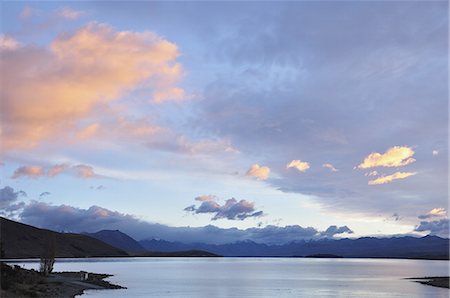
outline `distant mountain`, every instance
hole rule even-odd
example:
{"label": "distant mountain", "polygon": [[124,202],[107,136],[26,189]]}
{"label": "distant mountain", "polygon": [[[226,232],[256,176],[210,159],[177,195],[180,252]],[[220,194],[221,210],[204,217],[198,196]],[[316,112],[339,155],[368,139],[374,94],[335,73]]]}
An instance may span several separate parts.
{"label": "distant mountain", "polygon": [[141,245],[148,250],[154,250],[170,252],[180,250],[193,250],[195,249],[204,250],[224,256],[286,256],[315,256],[332,255],[336,257],[359,257],[382,258],[413,258],[436,259],[449,259],[449,240],[435,236],[427,236],[420,238],[406,236],[402,237],[382,238],[366,237],[355,239],[325,239],[293,242],[282,245],[270,245],[257,243],[250,241],[246,241],[219,245],[200,243],[189,244],[177,242],[172,242],[152,239],[139,241]]}
{"label": "distant mountain", "polygon": [[128,252],[141,252],[147,250],[139,244],[136,240],[124,233],[117,230],[102,230],[95,233],[82,233],[84,234],[102,241],[111,245],[118,248]]}
{"label": "distant mountain", "polygon": [[222,256],[216,254],[201,250],[188,250],[186,251],[162,252],[160,251],[150,251],[134,254],[131,256],[142,257],[220,257]]}
{"label": "distant mountain", "polygon": [[67,233],[60,233],[44,229],[40,229],[32,226],[13,221],[0,217],[0,249],[2,258],[37,258],[41,256],[44,251],[49,249],[49,247],[53,247],[55,251],[56,257],[78,257],[111,256],[127,256],[126,252],[101,241],[86,235]]}
{"label": "distant mountain", "polygon": [[153,251],[161,251],[170,252],[188,250],[205,245],[200,243],[194,244],[187,244],[179,242],[172,242],[163,240],[155,239],[146,239],[148,240],[143,240],[139,241],[140,245],[144,247],[146,250]]}

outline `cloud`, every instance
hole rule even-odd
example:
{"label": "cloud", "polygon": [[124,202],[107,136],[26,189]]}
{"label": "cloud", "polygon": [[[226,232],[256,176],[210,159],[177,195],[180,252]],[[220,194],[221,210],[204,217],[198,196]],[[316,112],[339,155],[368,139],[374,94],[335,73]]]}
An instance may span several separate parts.
{"label": "cloud", "polygon": [[192,154],[201,154],[218,152],[222,152],[234,154],[238,154],[239,150],[235,149],[228,140],[202,140],[194,141],[190,140],[185,136],[179,136],[176,140],[177,151]]}
{"label": "cloud", "polygon": [[82,128],[82,129],[78,131],[76,135],[78,139],[88,139],[95,135],[98,131],[100,126],[98,123],[92,123],[94,124],[90,124],[87,126]]}
{"label": "cloud", "polygon": [[163,127],[153,123],[147,118],[132,118],[120,116],[108,120],[107,123],[91,123],[79,128],[76,134],[77,140],[103,145],[107,143],[114,147],[119,143],[126,143],[131,146],[137,142],[149,149],[177,153],[192,155],[208,155],[217,153],[240,154],[239,150],[234,147],[229,140],[225,139],[211,138],[206,139],[202,138],[192,138],[177,132],[167,127]]}
{"label": "cloud", "polygon": [[439,150],[433,150],[432,153],[433,156],[437,156],[439,154]]}
{"label": "cloud", "polygon": [[63,173],[67,173],[82,178],[99,178],[104,176],[96,174],[92,166],[81,164],[76,165],[64,164],[58,164],[53,166],[45,168],[46,167],[32,165],[19,167],[20,168],[16,169],[11,178],[15,179],[23,177],[37,178],[42,177],[54,177]]}
{"label": "cloud", "polygon": [[8,36],[3,34],[0,34],[0,49],[1,51],[6,50],[14,50],[20,47],[20,43],[11,37]]}
{"label": "cloud", "polygon": [[[205,52],[210,54],[201,68],[202,77],[210,80],[204,90],[204,100],[195,103],[192,112],[200,123],[198,127],[201,133],[230,139],[251,160],[256,160],[273,170],[286,163],[285,156],[307,156],[312,165],[322,165],[324,155],[327,161],[339,160],[339,164],[357,165],[376,148],[386,149],[396,144],[417,144],[418,151],[430,144],[443,149],[448,138],[448,83],[446,79],[448,60],[448,12],[446,3],[392,2],[359,4],[349,2],[336,4],[323,2],[313,5],[297,2],[286,2],[272,10],[269,6],[244,6],[237,13],[235,4],[222,4],[215,9],[199,6],[182,6],[180,17],[174,19],[181,35],[190,38],[189,31],[198,30],[198,36],[214,36],[203,47],[203,51],[193,51],[184,56],[196,55],[193,61],[202,61]],[[401,210],[404,217],[417,217],[417,210],[426,210],[446,204],[448,183],[447,163],[430,164],[425,161],[413,164],[422,175],[406,188],[399,189],[399,184],[391,184],[368,191],[366,185],[356,171],[343,171],[328,180],[326,171],[308,171],[309,180],[302,183],[289,171],[280,171],[270,182],[274,188],[309,195],[324,208],[338,212],[392,215],[393,210]],[[153,17],[163,21],[174,15],[162,11]],[[233,25],[224,30],[223,23],[216,22],[218,17]],[[206,16],[201,23],[192,22],[192,16]],[[335,12],[337,8],[349,17],[345,18]],[[127,5],[123,13],[130,13],[132,5]],[[321,34],[313,34],[309,28],[316,28]],[[244,17],[253,8],[251,19]],[[142,16],[146,10],[133,10]],[[269,156],[270,160],[260,160],[260,156]],[[320,22],[322,16],[331,22]],[[431,156],[431,148],[424,153]]]}
{"label": "cloud", "polygon": [[25,177],[37,178],[43,176],[44,174],[45,176],[43,167],[39,166],[29,165],[31,166],[23,166],[16,169],[13,174],[11,178],[14,179]]}
{"label": "cloud", "polygon": [[42,192],[39,196],[39,198],[41,198],[45,196],[51,195],[51,193],[49,192]]}
{"label": "cloud", "polygon": [[248,176],[255,177],[259,180],[267,180],[269,176],[270,172],[270,170],[268,167],[264,166],[260,166],[257,164],[255,164],[251,166],[251,168],[247,171],[246,175]]}
{"label": "cloud", "polygon": [[104,190],[106,187],[102,185],[97,185],[99,186],[90,186],[90,189],[95,190]]}
{"label": "cloud", "polygon": [[203,202],[206,201],[212,201],[217,200],[217,197],[213,195],[201,195],[203,196],[199,196],[194,199],[197,201]]}
{"label": "cloud", "polygon": [[399,214],[397,213],[393,213],[395,214],[392,214],[391,218],[392,218],[396,221],[402,220],[401,219],[401,218]]}
{"label": "cloud", "polygon": [[30,18],[35,14],[35,10],[29,6],[28,5],[24,7],[20,14],[20,18],[21,20],[25,20]]}
{"label": "cloud", "polygon": [[58,164],[60,165],[55,165],[48,169],[47,174],[47,176],[52,177],[53,177],[60,174],[65,171],[70,167],[68,164]]}
{"label": "cloud", "polygon": [[366,176],[370,176],[368,177],[373,176],[377,176],[379,174],[378,171],[374,170],[374,171],[369,172],[364,175]]}
{"label": "cloud", "polygon": [[400,179],[404,179],[411,176],[416,175],[416,172],[395,172],[394,174],[385,176],[381,176],[373,180],[371,180],[367,183],[370,185],[378,185],[383,184],[390,183],[395,180]]}
{"label": "cloud", "polygon": [[421,232],[428,232],[433,235],[436,235],[447,238],[449,237],[449,220],[450,219],[446,218],[445,219],[441,219],[436,221],[421,221],[419,225],[415,227],[414,231]]}
{"label": "cloud", "polygon": [[82,209],[66,205],[60,205],[56,206],[44,202],[32,201],[24,207],[20,215],[20,217],[24,222],[52,229],[58,231],[74,231],[78,232],[87,231],[92,231],[93,227],[101,229],[112,223],[122,223],[125,221],[138,221],[135,217],[106,209],[98,206],[92,206],[87,209]]}
{"label": "cloud", "polygon": [[159,103],[161,103],[167,101],[182,101],[191,98],[190,96],[186,95],[184,90],[180,88],[175,87],[165,90],[157,91],[154,93],[153,98],[154,102]]}
{"label": "cloud", "polygon": [[[133,141],[146,142],[163,142],[163,143],[171,141],[173,144],[174,133],[167,128],[165,128],[153,123],[147,118],[142,118],[136,119],[124,116],[120,115],[108,115],[103,123],[96,122],[88,124],[79,128],[76,133],[76,139],[83,141],[98,142],[103,144],[108,142],[115,144],[122,142],[133,143]],[[101,117],[94,120],[97,121],[101,121]]]}
{"label": "cloud", "polygon": [[336,172],[339,170],[337,169],[333,166],[333,165],[329,163],[326,163],[322,165],[324,166],[322,167],[330,169],[332,172]]}
{"label": "cloud", "polygon": [[328,237],[334,237],[335,235],[344,234],[344,233],[349,234],[353,234],[354,232],[346,226],[337,227],[336,225],[332,225],[327,228],[328,229],[320,233],[321,236]]}
{"label": "cloud", "polygon": [[446,217],[447,215],[447,210],[446,212],[445,208],[433,208],[433,209],[428,212],[428,213],[421,215],[418,216],[419,219],[427,219],[435,217]]}
{"label": "cloud", "polygon": [[[382,154],[394,145],[407,146],[416,152],[413,158],[419,159],[425,150],[431,157],[431,149],[448,146],[448,82],[444,79],[448,70],[448,45],[447,6],[442,4],[423,5],[418,3],[384,2],[380,5],[373,3],[362,6],[349,2],[344,5],[336,5],[330,2],[321,2],[311,6],[304,2],[285,2],[280,7],[243,7],[240,13],[245,14],[252,10],[252,20],[230,13],[222,15],[234,23],[224,35],[220,31],[219,24],[209,23],[218,32],[214,36],[215,42],[208,42],[208,52],[215,53],[211,60],[222,67],[210,68],[211,78],[203,93],[205,100],[198,102],[199,120],[205,131],[227,138],[244,153],[276,172],[268,182],[274,188],[285,192],[307,195],[325,210],[350,216],[390,217],[394,211],[401,210],[402,219],[411,222],[417,218],[417,211],[446,205],[448,178],[446,162],[430,164],[427,160],[409,164],[422,176],[413,183],[390,183],[381,187],[369,186],[359,171],[349,171],[339,168],[339,175],[330,175],[325,171],[308,170],[301,183],[290,171],[280,171],[278,166],[287,164],[286,156],[305,157],[314,166],[329,161],[339,161],[339,165],[359,166],[372,151]],[[349,18],[341,19],[334,12],[337,7]],[[307,28],[315,28],[321,32],[320,37]],[[320,22],[318,16],[325,17],[333,22]],[[226,9],[232,10],[232,4],[222,4]],[[422,52],[420,44],[427,44],[428,48]],[[374,11],[381,13],[383,18],[375,17]],[[421,26],[416,25],[418,18],[422,19]],[[419,31],[404,30],[413,27]],[[406,41],[399,45],[398,39]]]}
{"label": "cloud", "polygon": [[91,166],[83,165],[80,164],[73,167],[73,168],[75,171],[77,176],[81,178],[95,178],[100,176],[96,174],[95,174],[93,169]]}
{"label": "cloud", "polygon": [[202,203],[197,207],[194,205],[189,206],[184,209],[184,211],[191,212],[196,214],[209,213],[214,214],[211,220],[215,220],[224,218],[230,220],[243,220],[250,217],[258,217],[263,215],[263,211],[256,211],[254,207],[254,203],[246,200],[242,200],[238,201],[234,198],[226,200],[225,205],[220,205],[216,200],[218,199],[214,196],[210,195],[205,195],[194,198],[196,201],[200,201]]}
{"label": "cloud", "polygon": [[99,119],[108,109],[108,105],[125,94],[137,88],[146,87],[153,93],[173,88],[183,73],[181,65],[176,62],[179,52],[176,45],[151,32],[116,31],[110,26],[93,22],[75,31],[58,35],[47,47],[25,45],[15,48],[10,45],[8,50],[3,51],[0,67],[2,71],[8,70],[8,76],[3,78],[2,101],[2,137],[4,150],[32,148],[45,140],[61,140],[77,129],[80,122],[94,115]]}
{"label": "cloud", "polygon": [[17,204],[17,200],[22,196],[27,196],[27,194],[23,191],[15,191],[12,187],[8,186],[3,187],[5,188],[0,189],[0,214],[3,215],[12,215],[11,213],[21,209],[25,206],[25,202],[18,202]]}
{"label": "cloud", "polygon": [[83,11],[79,11],[72,9],[68,7],[63,7],[65,8],[62,8],[57,11],[57,15],[63,18],[71,20],[75,20],[79,18],[85,14],[85,12]]}
{"label": "cloud", "polygon": [[94,232],[104,229],[118,229],[138,240],[156,238],[171,241],[178,241],[186,243],[193,243],[200,242],[214,244],[221,244],[249,240],[259,243],[276,244],[282,244],[305,239],[329,237],[344,232],[349,232],[343,227],[335,228],[331,227],[327,229],[328,233],[322,232],[312,227],[303,227],[295,225],[281,227],[270,225],[263,228],[251,228],[243,229],[231,228],[225,229],[210,225],[202,227],[173,227],[141,220],[135,216],[114,211],[98,206],[92,206],[86,209],[74,207],[69,205],[54,205],[37,201],[32,201],[22,207],[19,217],[22,222],[39,227],[57,231],[80,232]]}
{"label": "cloud", "polygon": [[416,161],[412,156],[416,153],[409,147],[403,146],[395,146],[390,148],[383,154],[377,153],[372,153],[364,159],[364,161],[360,165],[356,166],[361,169],[364,169],[376,167],[399,167],[407,165],[412,163]]}
{"label": "cloud", "polygon": [[291,168],[295,168],[299,171],[301,172],[305,172],[310,168],[310,164],[307,162],[303,162],[299,160],[292,160],[286,167],[287,169]]}

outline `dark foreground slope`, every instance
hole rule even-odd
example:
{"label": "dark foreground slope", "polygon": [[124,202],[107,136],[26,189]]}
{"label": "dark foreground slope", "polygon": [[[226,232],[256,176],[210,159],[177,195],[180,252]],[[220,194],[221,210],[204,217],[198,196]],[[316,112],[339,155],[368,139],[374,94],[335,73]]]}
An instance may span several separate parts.
{"label": "dark foreground slope", "polygon": [[190,244],[153,239],[140,241],[140,244],[149,250],[165,251],[190,250],[195,249],[204,250],[225,256],[269,256],[300,257],[319,255],[330,255],[344,257],[377,258],[406,258],[429,259],[449,259],[449,239],[446,239],[434,236],[426,236],[421,238],[409,237],[376,238],[372,237],[365,237],[357,239],[342,239],[338,240],[328,239],[305,241],[301,241],[280,245],[269,245],[247,241],[217,245],[201,243]]}
{"label": "dark foreground slope", "polygon": [[1,242],[0,247],[3,258],[35,258],[39,257],[47,250],[54,249],[56,257],[77,257],[114,256],[127,256],[126,252],[101,241],[85,235],[68,233],[60,233],[44,229],[40,229],[29,225],[23,224],[0,217],[0,238]]}

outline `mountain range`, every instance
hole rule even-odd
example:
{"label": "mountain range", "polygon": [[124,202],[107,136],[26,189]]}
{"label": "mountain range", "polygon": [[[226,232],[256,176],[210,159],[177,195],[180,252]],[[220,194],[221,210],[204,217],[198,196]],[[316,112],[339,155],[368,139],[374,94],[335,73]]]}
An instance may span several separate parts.
{"label": "mountain range", "polygon": [[435,236],[427,236],[419,238],[407,236],[402,237],[382,238],[368,237],[364,237],[356,239],[328,239],[295,241],[287,244],[279,245],[271,245],[249,241],[245,241],[219,245],[200,243],[190,244],[153,239],[140,241],[141,245],[148,250],[167,251],[171,251],[195,249],[199,249],[226,256],[248,256],[253,257],[257,256],[274,257],[292,257],[324,255],[330,255],[344,257],[377,258],[413,258],[436,259],[449,259],[449,240]]}
{"label": "mountain range", "polygon": [[385,238],[365,237],[354,239],[332,239],[326,238],[314,240],[302,240],[280,245],[259,243],[251,241],[242,241],[233,243],[221,244],[192,243],[172,242],[159,239],[149,239],[138,241],[118,230],[104,230],[93,233],[76,234],[72,233],[60,233],[34,227],[0,217],[0,246],[3,258],[26,258],[39,257],[50,241],[55,248],[57,257],[78,257],[111,256],[123,257],[128,256],[152,256],[157,257],[167,256],[206,257],[216,256],[239,257],[334,257],[357,258],[407,258],[430,259],[449,259],[449,239],[441,238],[437,236],[427,236],[419,238],[409,236]]}

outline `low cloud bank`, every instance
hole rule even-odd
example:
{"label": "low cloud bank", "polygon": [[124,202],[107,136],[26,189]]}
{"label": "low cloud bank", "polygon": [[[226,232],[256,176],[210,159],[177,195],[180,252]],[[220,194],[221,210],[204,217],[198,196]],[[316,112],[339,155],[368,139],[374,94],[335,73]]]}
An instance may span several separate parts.
{"label": "low cloud bank", "polygon": [[416,227],[414,231],[419,232],[429,232],[429,234],[447,238],[449,237],[449,221],[448,217],[443,219],[432,221],[423,221],[417,226]]}
{"label": "low cloud bank", "polygon": [[19,198],[28,195],[23,191],[16,191],[11,187],[7,186],[1,189],[0,190],[0,215],[7,216],[12,216],[14,212],[21,209],[25,207],[25,203],[23,202],[18,202]]}
{"label": "low cloud bank", "polygon": [[173,227],[141,220],[135,216],[114,211],[98,206],[92,206],[87,209],[79,208],[68,205],[55,205],[40,201],[33,200],[28,203],[17,202],[21,194],[10,187],[6,187],[0,191],[0,199],[1,213],[15,204],[21,204],[12,219],[18,220],[24,223],[61,232],[94,232],[104,229],[118,229],[138,240],[152,238],[189,243],[200,242],[214,244],[230,243],[239,241],[250,240],[260,243],[279,244],[308,239],[331,237],[344,233],[352,233],[348,227],[331,226],[325,231],[319,231],[315,228],[296,225],[282,227],[270,225],[262,228],[249,228],[244,230],[235,228],[224,229],[211,225],[200,227]]}

